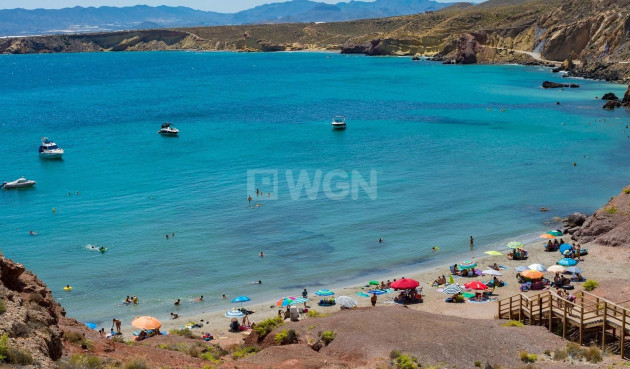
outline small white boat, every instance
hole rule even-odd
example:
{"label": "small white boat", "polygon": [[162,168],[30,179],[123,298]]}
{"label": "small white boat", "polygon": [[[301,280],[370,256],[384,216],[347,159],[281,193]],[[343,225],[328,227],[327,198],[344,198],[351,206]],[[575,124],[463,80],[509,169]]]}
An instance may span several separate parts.
{"label": "small white boat", "polygon": [[39,154],[40,158],[49,159],[61,159],[63,154],[64,154],[64,150],[58,147],[56,143],[46,137],[42,137],[41,142],[39,149]]}
{"label": "small white boat", "polygon": [[22,177],[17,180],[10,182],[4,182],[1,186],[0,184],[0,188],[4,187],[6,189],[25,188],[34,186],[37,182],[33,180],[28,180],[23,177]]}
{"label": "small white boat", "polygon": [[160,130],[157,132],[165,136],[177,136],[179,132],[180,131],[176,128],[170,123],[163,123]]}
{"label": "small white boat", "polygon": [[341,130],[346,129],[346,125],[345,118],[344,116],[335,116],[332,121],[331,126],[336,130]]}

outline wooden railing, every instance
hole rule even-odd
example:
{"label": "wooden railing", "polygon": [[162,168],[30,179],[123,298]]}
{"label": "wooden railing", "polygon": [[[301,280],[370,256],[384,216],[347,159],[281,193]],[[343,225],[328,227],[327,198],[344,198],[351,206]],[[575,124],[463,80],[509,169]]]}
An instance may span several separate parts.
{"label": "wooden railing", "polygon": [[[554,318],[562,321],[562,336],[566,339],[567,329],[567,323],[577,327],[579,331],[579,344],[583,344],[583,334],[585,329],[595,329],[601,326],[602,332],[602,349],[606,343],[606,331],[612,326],[614,334],[619,336],[621,357],[624,358],[625,334],[630,331],[630,310],[608,300],[584,291],[577,294],[574,302],[568,300],[551,291],[545,291],[529,297],[521,293],[498,301],[498,319],[512,319],[516,314],[519,321],[525,321],[525,316],[531,325],[542,325],[546,320],[549,330],[552,330]],[[629,300],[621,303],[629,303]]]}

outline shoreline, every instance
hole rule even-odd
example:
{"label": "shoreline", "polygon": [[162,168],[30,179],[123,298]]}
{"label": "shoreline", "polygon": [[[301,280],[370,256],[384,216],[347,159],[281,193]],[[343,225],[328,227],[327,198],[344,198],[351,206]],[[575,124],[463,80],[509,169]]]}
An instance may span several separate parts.
{"label": "shoreline", "polygon": [[[455,254],[449,257],[442,259],[436,264],[415,265],[400,271],[397,275],[383,273],[362,276],[363,282],[353,280],[323,287],[335,291],[335,297],[344,295],[354,298],[358,303],[358,307],[369,306],[370,302],[368,298],[360,297],[355,293],[369,289],[364,286],[370,280],[386,281],[404,277],[417,279],[423,289],[423,296],[432,288],[431,283],[438,275],[448,275],[449,265],[469,259],[478,263],[478,269],[487,269],[487,265],[494,263],[505,264],[507,257],[498,257],[484,254],[484,251],[496,250],[506,254],[509,250],[502,241],[478,247],[471,256],[466,250],[466,256],[459,257]],[[243,333],[232,333],[228,332],[229,319],[223,315],[231,308],[238,308],[241,304],[229,302],[236,296],[229,296],[225,301],[227,306],[221,307],[215,307],[199,312],[188,312],[180,314],[178,319],[162,319],[161,315],[155,317],[162,321],[162,331],[169,331],[183,328],[185,324],[192,322],[201,323],[204,327],[191,329],[194,333],[200,335],[207,332],[222,339],[240,337]],[[256,311],[250,317],[250,322],[257,322],[277,316],[279,308],[274,304],[281,296],[254,302],[250,301],[242,304],[245,309]],[[315,289],[311,289],[307,286],[309,300],[306,305],[312,310],[327,314],[338,310],[338,306],[326,307],[317,306],[317,302],[321,297],[314,295]],[[533,238],[528,241],[523,242],[531,255],[529,260],[540,252],[531,250],[543,242]],[[127,322],[123,322],[122,331],[124,340],[132,339],[135,329]],[[393,301],[394,293],[379,296],[380,304],[395,305]],[[525,234],[530,235],[544,233],[545,229],[541,225],[541,230]],[[300,291],[296,288],[296,293],[287,296],[299,297]],[[469,278],[455,277],[463,282],[468,282]],[[423,304],[409,306],[422,310]],[[488,279],[488,277],[476,277],[469,280],[482,279]],[[518,237],[513,237],[509,240],[522,239],[525,235]],[[571,235],[563,235],[564,239]],[[301,303],[297,308],[304,307]],[[107,323],[104,328],[108,329]]]}

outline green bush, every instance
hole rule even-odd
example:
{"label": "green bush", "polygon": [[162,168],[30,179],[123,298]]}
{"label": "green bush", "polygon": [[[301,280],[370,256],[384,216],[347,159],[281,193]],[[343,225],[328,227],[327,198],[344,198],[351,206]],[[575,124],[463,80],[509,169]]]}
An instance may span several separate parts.
{"label": "green bush", "polygon": [[399,350],[394,350],[390,353],[390,357],[393,361],[393,367],[396,369],[416,369],[421,368],[416,358],[410,357],[409,355],[403,354]]}
{"label": "green bush", "polygon": [[274,341],[278,344],[282,345],[284,341],[285,343],[288,333],[288,331],[283,329],[282,331],[277,333],[274,338]]}
{"label": "green bush", "polygon": [[592,346],[587,349],[583,349],[582,351],[582,355],[587,361],[592,363],[594,364],[603,361],[602,352],[596,346]]}
{"label": "green bush", "polygon": [[312,318],[323,317],[330,315],[326,313],[321,313],[315,310],[310,310],[307,312],[307,316]]}
{"label": "green bush", "polygon": [[237,360],[256,353],[261,350],[257,347],[253,346],[241,345],[236,348],[232,354],[232,359]]}
{"label": "green bush", "polygon": [[567,359],[568,355],[566,350],[560,349],[555,349],[553,353],[553,360],[560,361]]}
{"label": "green bush", "polygon": [[0,315],[4,314],[6,311],[6,306],[5,301],[0,299]]}
{"label": "green bush", "polygon": [[521,351],[519,354],[519,356],[520,360],[526,363],[532,363],[536,362],[537,358],[537,355],[535,354],[530,354],[526,351]]}
{"label": "green bush", "polygon": [[185,328],[180,329],[170,330],[169,333],[189,338],[196,338],[196,337],[192,331],[192,330]]}
{"label": "green bush", "polygon": [[274,338],[274,341],[278,344],[282,345],[286,344],[297,343],[298,341],[298,337],[297,333],[293,330],[282,330],[282,331],[276,334]]}
{"label": "green bush", "polygon": [[321,335],[321,340],[327,345],[332,342],[335,338],[336,337],[336,333],[334,331],[326,330],[328,331],[324,331]]}
{"label": "green bush", "polygon": [[265,320],[258,324],[254,327],[254,331],[258,334],[260,339],[262,339],[274,329],[284,324],[284,320],[279,317],[269,319]]}
{"label": "green bush", "polygon": [[105,363],[98,357],[89,355],[73,355],[68,361],[60,364],[58,369],[102,369],[105,367]]}
{"label": "green bush", "polygon": [[608,213],[611,214],[616,214],[618,210],[617,209],[615,206],[612,205],[608,207],[604,210]]}
{"label": "green bush", "polygon": [[508,322],[502,324],[503,327],[524,327],[524,325],[522,322],[513,320],[509,320]]}
{"label": "green bush", "polygon": [[624,188],[623,191],[624,194],[630,194],[630,188]]}
{"label": "green bush", "polygon": [[146,362],[146,361],[140,358],[134,358],[124,364],[124,369],[149,369],[149,367]]}
{"label": "green bush", "polygon": [[475,367],[481,367],[482,364],[481,361],[475,361],[474,363]]}
{"label": "green bush", "polygon": [[598,282],[594,280],[586,280],[588,281],[584,282],[583,286],[586,291],[591,291],[598,287]]}
{"label": "green bush", "polygon": [[12,364],[25,365],[29,365],[34,363],[33,359],[30,353],[22,351],[18,349],[11,347],[8,340],[8,334],[5,334],[0,337],[0,362],[6,362]]}
{"label": "green bush", "polygon": [[78,344],[84,339],[83,334],[76,332],[72,331],[68,331],[63,333],[63,337],[66,341]]}

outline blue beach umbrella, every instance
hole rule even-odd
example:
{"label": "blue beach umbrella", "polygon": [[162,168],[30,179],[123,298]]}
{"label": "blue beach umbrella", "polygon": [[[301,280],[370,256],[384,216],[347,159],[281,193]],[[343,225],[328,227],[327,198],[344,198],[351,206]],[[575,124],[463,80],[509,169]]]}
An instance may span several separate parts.
{"label": "blue beach umbrella", "polygon": [[89,323],[85,323],[85,327],[86,326],[91,329],[95,330],[97,329],[97,325],[96,323],[88,322]]}
{"label": "blue beach umbrella", "polygon": [[572,245],[568,244],[562,244],[561,246],[560,244],[559,250],[560,254],[565,255],[565,252],[568,251],[572,250]]}
{"label": "blue beach umbrella", "polygon": [[251,301],[251,299],[249,297],[245,296],[239,296],[235,298],[230,302],[233,303],[240,303],[242,308],[242,303],[244,302]]}
{"label": "blue beach umbrella", "polygon": [[577,264],[577,261],[573,259],[569,258],[562,258],[564,259],[560,259],[557,263],[558,265],[567,266],[573,266]]}
{"label": "blue beach umbrella", "polygon": [[316,290],[315,295],[322,296],[331,296],[335,294],[334,292],[328,289],[321,289],[317,291]]}

